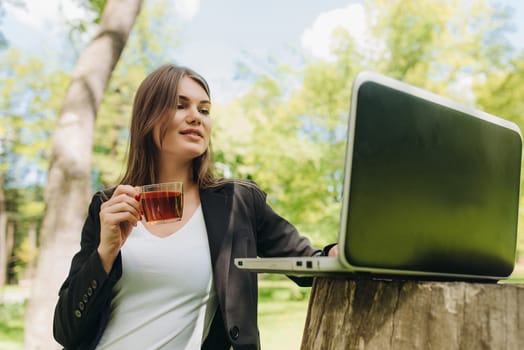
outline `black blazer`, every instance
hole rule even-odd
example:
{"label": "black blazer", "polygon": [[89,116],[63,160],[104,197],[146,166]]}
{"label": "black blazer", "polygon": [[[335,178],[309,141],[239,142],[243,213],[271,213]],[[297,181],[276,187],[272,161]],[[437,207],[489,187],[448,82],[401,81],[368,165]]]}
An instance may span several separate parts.
{"label": "black blazer", "polygon": [[[267,204],[265,193],[252,183],[229,182],[220,186],[201,190],[200,194],[202,208],[208,236],[214,280],[219,305],[208,336],[202,349],[227,349],[231,346],[235,349],[260,349],[260,343],[257,322],[257,274],[236,268],[232,259],[239,257],[274,256],[309,256],[321,254],[321,251],[312,247],[308,239],[300,235],[292,225],[273,211]],[[55,339],[67,349],[94,349],[106,328],[110,315],[110,308],[114,286],[122,274],[122,262],[119,254],[112,269],[108,275],[104,270],[96,250],[100,239],[100,227],[99,214],[102,194],[96,193],[91,201],[87,218],[82,230],[81,249],[73,258],[69,274],[59,291],[59,299],[55,308],[53,329]],[[308,281],[296,279],[297,283]]]}

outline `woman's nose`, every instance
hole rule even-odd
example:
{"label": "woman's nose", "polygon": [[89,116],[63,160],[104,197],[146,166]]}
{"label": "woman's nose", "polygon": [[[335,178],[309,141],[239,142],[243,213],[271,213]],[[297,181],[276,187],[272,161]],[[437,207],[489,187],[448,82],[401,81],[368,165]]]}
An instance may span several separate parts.
{"label": "woman's nose", "polygon": [[202,120],[201,121],[201,116],[197,108],[193,107],[188,109],[188,113],[186,117],[186,121],[190,124],[195,124],[200,125]]}

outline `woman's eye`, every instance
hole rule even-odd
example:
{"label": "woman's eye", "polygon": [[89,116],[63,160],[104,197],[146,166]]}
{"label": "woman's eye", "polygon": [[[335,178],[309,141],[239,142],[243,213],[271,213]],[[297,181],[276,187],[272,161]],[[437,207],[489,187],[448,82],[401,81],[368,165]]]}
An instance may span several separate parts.
{"label": "woman's eye", "polygon": [[200,114],[201,113],[205,115],[209,115],[210,114],[210,110],[206,108],[201,108],[200,110]]}
{"label": "woman's eye", "polygon": [[177,104],[177,109],[180,109],[178,110],[183,109],[186,107],[182,104]]}

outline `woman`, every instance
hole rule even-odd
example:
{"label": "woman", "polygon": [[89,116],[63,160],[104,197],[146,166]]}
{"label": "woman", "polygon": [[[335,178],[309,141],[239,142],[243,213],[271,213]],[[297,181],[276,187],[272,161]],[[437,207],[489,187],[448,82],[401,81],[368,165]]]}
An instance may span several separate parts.
{"label": "woman", "polygon": [[[210,141],[212,119],[210,115],[211,102],[208,85],[200,75],[189,69],[165,64],[153,72],[142,82],[136,94],[132,114],[130,145],[127,169],[120,185],[110,191],[99,192],[94,195],[82,232],[81,249],[73,258],[69,274],[60,291],[54,317],[54,337],[68,349],[260,349],[257,325],[257,274],[236,269],[232,260],[237,257],[276,256],[308,256],[322,254],[289,223],[275,213],[265,202],[265,194],[254,183],[219,179],[213,177]],[[184,186],[184,213],[181,221],[152,226],[141,220],[142,212],[138,199],[140,185],[183,180]]]}

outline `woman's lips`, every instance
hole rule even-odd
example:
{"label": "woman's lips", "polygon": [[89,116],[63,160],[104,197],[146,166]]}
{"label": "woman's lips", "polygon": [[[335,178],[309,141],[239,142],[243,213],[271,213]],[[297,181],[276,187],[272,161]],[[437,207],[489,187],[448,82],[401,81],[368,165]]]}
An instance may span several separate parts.
{"label": "woman's lips", "polygon": [[186,129],[179,132],[183,135],[196,137],[201,138],[203,138],[203,136],[199,129]]}

